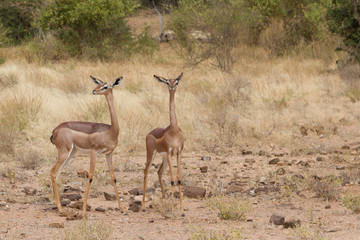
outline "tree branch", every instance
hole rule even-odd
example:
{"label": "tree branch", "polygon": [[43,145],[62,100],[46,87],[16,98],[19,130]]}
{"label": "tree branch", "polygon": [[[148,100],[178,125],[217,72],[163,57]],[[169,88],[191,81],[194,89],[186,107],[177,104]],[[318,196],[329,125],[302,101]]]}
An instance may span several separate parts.
{"label": "tree branch", "polygon": [[354,6],[354,17],[360,26],[360,20],[358,10],[358,0],[353,0]]}

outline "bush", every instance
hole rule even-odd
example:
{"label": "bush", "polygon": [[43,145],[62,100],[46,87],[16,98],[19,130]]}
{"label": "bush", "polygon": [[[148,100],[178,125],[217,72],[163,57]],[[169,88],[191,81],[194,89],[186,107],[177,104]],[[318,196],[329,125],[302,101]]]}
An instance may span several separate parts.
{"label": "bush", "polygon": [[110,236],[112,231],[111,227],[101,222],[99,223],[94,222],[92,223],[86,220],[83,220],[75,226],[70,229],[66,229],[63,237],[61,238],[64,240],[82,240],[80,239],[94,240],[103,239],[101,240],[109,239]]}
{"label": "bush", "polygon": [[342,202],[344,206],[350,209],[354,212],[356,213],[360,213],[360,195],[358,194],[348,194],[343,198]]}
{"label": "bush", "polygon": [[246,215],[249,211],[251,209],[251,205],[240,199],[233,197],[217,197],[213,199],[211,199],[210,204],[213,208],[215,208],[219,211],[219,215],[220,219],[229,220],[234,220],[245,221],[246,219]]}
{"label": "bush", "polygon": [[[45,1],[46,0],[2,0],[0,6],[0,22],[2,23],[2,27],[0,24],[0,41],[4,41],[3,37],[5,37],[1,35],[5,35],[7,39],[10,40],[5,42],[8,43],[19,44],[25,40],[28,40],[35,36],[35,30],[34,23],[37,17],[39,12]],[[2,32],[4,28],[7,32]]]}
{"label": "bush", "polygon": [[134,12],[141,4],[136,0],[128,0],[124,1],[116,0],[95,0],[91,1],[63,0],[64,1],[56,0],[42,13],[41,20],[41,25],[44,29],[52,31],[55,36],[62,41],[66,48],[66,51],[72,56],[82,56],[88,58],[98,58],[105,59],[111,57],[115,51],[124,51],[132,40],[130,30],[125,21],[124,17]]}
{"label": "bush", "polygon": [[168,27],[175,32],[179,40],[183,56],[188,60],[190,64],[197,64],[210,58],[214,60],[214,65],[225,71],[229,71],[235,61],[234,52],[235,48],[239,42],[241,36],[247,36],[247,25],[251,22],[256,21],[255,16],[251,16],[250,12],[245,10],[245,5],[243,1],[209,0],[211,1],[199,0],[195,1],[189,0],[180,0],[178,8],[171,7],[171,14]]}
{"label": "bush", "polygon": [[[343,38],[343,45],[336,50],[344,51],[348,52],[352,59],[359,63],[360,63],[360,18],[358,15],[356,18],[356,13],[359,14],[360,9],[360,5],[356,2],[352,0],[334,0],[327,13],[327,21],[330,31],[339,35]],[[357,9],[355,9],[355,5],[357,5]]]}

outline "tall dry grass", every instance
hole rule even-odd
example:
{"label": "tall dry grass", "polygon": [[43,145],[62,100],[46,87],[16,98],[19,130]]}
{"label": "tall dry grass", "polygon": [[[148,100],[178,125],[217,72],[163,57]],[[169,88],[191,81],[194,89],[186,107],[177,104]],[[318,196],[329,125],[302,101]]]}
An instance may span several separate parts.
{"label": "tall dry grass", "polygon": [[169,94],[167,88],[151,76],[155,74],[166,77],[174,77],[183,71],[184,75],[178,87],[175,98],[178,121],[186,138],[185,147],[187,151],[200,150],[216,151],[224,146],[233,147],[248,143],[266,142],[289,143],[296,135],[300,135],[299,127],[304,124],[309,125],[319,124],[331,128],[344,118],[350,122],[358,119],[355,110],[359,103],[351,103],[345,94],[347,86],[335,70],[336,66],[320,60],[311,60],[301,57],[289,57],[277,58],[264,48],[243,46],[237,50],[238,59],[232,73],[221,72],[209,64],[205,63],[194,68],[184,68],[185,64],[168,45],[162,45],[161,50],[152,57],[136,58],[128,61],[107,63],[101,62],[94,63],[71,60],[66,62],[43,65],[28,63],[8,49],[3,52],[7,57],[6,63],[0,66],[1,89],[0,96],[2,121],[17,122],[16,112],[23,106],[26,113],[21,121],[26,127],[21,131],[35,145],[46,155],[55,154],[55,150],[48,139],[51,132],[62,121],[77,120],[96,121],[110,123],[110,117],[104,96],[94,96],[90,93],[95,86],[89,77],[90,74],[109,82],[120,76],[125,77],[122,83],[114,92],[115,105],[120,127],[119,143],[118,148],[121,152],[145,151],[144,139],[147,133],[155,127],[166,127],[169,123]]}

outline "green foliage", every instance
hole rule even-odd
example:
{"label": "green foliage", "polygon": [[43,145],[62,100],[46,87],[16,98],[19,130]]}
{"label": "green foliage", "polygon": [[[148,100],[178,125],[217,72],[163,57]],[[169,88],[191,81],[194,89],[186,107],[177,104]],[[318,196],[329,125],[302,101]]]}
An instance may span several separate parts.
{"label": "green foliage", "polygon": [[[327,21],[330,31],[337,34],[343,38],[343,46],[338,48],[337,50],[347,51],[352,59],[360,63],[360,20],[355,17],[355,9],[353,0],[334,0],[332,5],[329,8],[327,15]],[[360,12],[360,4],[357,7],[357,12]]]}
{"label": "green foliage", "polygon": [[212,207],[217,209],[218,210],[220,219],[228,220],[232,220],[245,221],[247,217],[246,218],[246,214],[250,211],[251,207],[250,203],[244,201],[240,199],[233,197],[217,197],[212,199],[211,199],[209,203]]}
{"label": "green foliage", "polygon": [[350,209],[356,213],[360,213],[360,195],[358,194],[348,194],[346,195],[345,195],[342,201],[343,205]]}
{"label": "green foliage", "polygon": [[52,30],[55,36],[63,42],[68,53],[72,56],[83,56],[87,58],[98,58],[105,59],[110,57],[117,51],[123,51],[132,40],[130,30],[125,21],[124,17],[134,12],[141,4],[136,0],[127,0],[123,1],[117,0],[84,0],[80,1],[76,0],[55,0],[43,13],[41,19],[41,24],[44,29]]}
{"label": "green foliage", "polygon": [[7,41],[4,43],[9,43],[18,44],[25,40],[31,39],[35,34],[34,22],[41,8],[44,3],[44,0],[0,0],[0,33],[0,41],[5,41],[2,38],[6,37]]}
{"label": "green foliage", "polygon": [[177,8],[171,7],[171,15],[168,27],[175,32],[179,40],[183,56],[188,59],[190,64],[196,64],[211,58],[215,60],[214,64],[222,70],[229,71],[235,61],[234,56],[234,49],[239,42],[240,36],[246,36],[246,26],[252,22],[256,21],[256,16],[252,16],[249,11],[245,11],[244,1],[210,0],[211,1],[199,0],[194,1],[190,0],[181,0]]}

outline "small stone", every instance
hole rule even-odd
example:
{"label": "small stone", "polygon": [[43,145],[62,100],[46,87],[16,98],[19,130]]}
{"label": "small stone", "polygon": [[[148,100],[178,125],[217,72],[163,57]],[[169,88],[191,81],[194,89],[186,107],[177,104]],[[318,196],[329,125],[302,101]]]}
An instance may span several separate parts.
{"label": "small stone", "polygon": [[208,170],[208,166],[202,166],[204,167],[200,167],[201,174],[202,173],[206,173]]}
{"label": "small stone", "polygon": [[302,135],[303,136],[307,136],[308,134],[308,129],[304,126],[300,126],[300,131]]}
{"label": "small stone", "polygon": [[82,191],[78,188],[67,185],[65,187],[64,185],[63,193],[69,193],[76,192],[81,193]]}
{"label": "small stone", "polygon": [[103,212],[107,211],[105,209],[101,207],[97,207],[96,209],[95,207],[95,211]]}
{"label": "small stone", "polygon": [[294,220],[296,219],[292,219],[292,220],[285,221],[283,225],[284,228],[294,228],[298,226],[301,226],[301,221],[298,219]]}
{"label": "small stone", "polygon": [[224,160],[219,163],[221,164],[228,164],[230,163],[226,160]]}
{"label": "small stone", "polygon": [[[143,199],[143,195],[139,195],[134,197],[134,202],[138,204],[141,204]],[[147,196],[146,198],[145,196],[145,202],[149,201],[148,200]]]}
{"label": "small stone", "polygon": [[253,158],[246,158],[245,161],[245,163],[250,164],[254,164],[255,163],[255,159]]}
{"label": "small stone", "polygon": [[64,228],[64,223],[60,223],[54,222],[55,223],[50,223],[49,226],[51,228]]}
{"label": "small stone", "polygon": [[112,201],[116,200],[116,195],[115,194],[111,194],[106,192],[103,192],[104,196],[106,201]]}
{"label": "small stone", "polygon": [[62,201],[61,199],[61,204],[62,206],[66,206],[70,204],[72,202],[68,199],[63,199]]}
{"label": "small stone", "polygon": [[83,169],[78,169],[80,170],[77,170],[78,177],[83,178],[89,178],[89,174],[88,171],[87,171]]}
{"label": "small stone", "polygon": [[336,170],[345,170],[345,166],[336,166]]}
{"label": "small stone", "polygon": [[[146,188],[146,194],[151,194],[155,192],[155,188]],[[143,190],[139,190],[139,194],[137,195],[143,195]]]}
{"label": "small stone", "polygon": [[8,204],[4,201],[0,201],[0,207],[3,207],[7,205]]}
{"label": "small stone", "polygon": [[133,212],[139,212],[141,208],[141,205],[135,202],[131,202],[129,205],[128,211],[129,210]]}
{"label": "small stone", "polygon": [[42,196],[42,197],[39,198],[38,202],[41,203],[49,203],[50,201],[51,200],[47,197]]}
{"label": "small stone", "polygon": [[271,214],[270,220],[269,222],[274,224],[275,225],[283,225],[285,221],[285,218],[282,216],[278,216],[280,215],[273,214],[272,216]]}
{"label": "small stone", "polygon": [[25,188],[24,186],[23,192],[27,195],[35,195],[37,192],[37,190],[31,187],[26,186]]}
{"label": "small stone", "polygon": [[309,163],[305,161],[300,160],[297,164],[298,165],[300,165],[306,167],[310,167]]}
{"label": "small stone", "polygon": [[280,160],[279,158],[274,158],[270,160],[269,163],[269,164],[273,165],[277,164]]}
{"label": "small stone", "polygon": [[350,146],[349,145],[345,145],[340,148],[343,150],[349,150],[350,148]]}
{"label": "small stone", "polygon": [[139,189],[137,188],[133,188],[135,189],[132,189],[128,191],[131,195],[136,195],[134,196],[139,195]]}
{"label": "small stone", "polygon": [[323,161],[324,161],[324,157],[320,156],[319,155],[316,159],[316,161],[320,161],[318,162]]}
{"label": "small stone", "polygon": [[285,172],[284,168],[279,168],[276,172],[277,175],[284,175],[285,173]]}
{"label": "small stone", "polygon": [[331,205],[327,205],[326,204],[325,209],[330,209],[331,207]]}
{"label": "small stone", "polygon": [[228,193],[232,193],[241,192],[243,191],[243,187],[235,185],[232,185],[228,187],[226,191]]}
{"label": "small stone", "polygon": [[184,196],[186,196],[190,198],[204,198],[206,194],[206,189],[201,187],[191,186],[186,186],[184,192]]}
{"label": "small stone", "polygon": [[[83,208],[83,202],[77,201],[79,202],[76,202],[70,205],[70,206],[68,207],[77,209],[82,210]],[[90,211],[91,210],[91,206],[87,205],[86,207],[86,211]]]}
{"label": "small stone", "polygon": [[203,156],[202,155],[201,160],[206,161],[212,160],[211,159],[211,157],[209,156]]}
{"label": "small stone", "polygon": [[242,153],[242,155],[251,155],[254,153],[250,150],[243,150]]}
{"label": "small stone", "polygon": [[82,198],[80,194],[75,192],[71,192],[69,193],[65,193],[60,196],[61,201],[63,199],[69,199],[71,201],[76,201],[81,199]]}
{"label": "small stone", "polygon": [[259,181],[260,183],[265,184],[267,179],[265,178],[267,177],[261,177]]}

